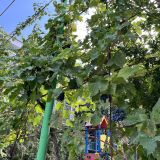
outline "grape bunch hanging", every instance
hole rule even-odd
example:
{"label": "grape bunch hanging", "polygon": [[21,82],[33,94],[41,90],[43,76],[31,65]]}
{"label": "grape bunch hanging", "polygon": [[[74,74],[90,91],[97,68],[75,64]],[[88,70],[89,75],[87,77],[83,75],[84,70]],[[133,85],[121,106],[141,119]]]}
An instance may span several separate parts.
{"label": "grape bunch hanging", "polygon": [[118,108],[118,109],[113,110],[112,115],[112,121],[116,122],[121,121],[123,121],[125,117],[125,113],[123,109]]}

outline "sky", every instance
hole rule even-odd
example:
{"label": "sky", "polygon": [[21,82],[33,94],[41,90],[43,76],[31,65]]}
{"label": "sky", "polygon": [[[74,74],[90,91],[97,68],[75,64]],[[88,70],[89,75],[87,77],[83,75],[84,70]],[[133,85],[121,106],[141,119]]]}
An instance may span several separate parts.
{"label": "sky", "polygon": [[[40,2],[44,3],[44,0],[16,0],[8,10],[1,16],[0,17],[0,28],[1,26],[4,30],[5,31],[10,34],[16,28],[17,24],[18,24],[26,20],[27,17],[32,15],[34,13],[33,4],[35,2]],[[0,15],[4,9],[13,1],[11,0],[0,0]],[[22,33],[22,35],[25,37],[30,34],[33,27],[34,26],[28,26]],[[48,19],[48,17],[44,17],[39,23],[40,24],[43,29],[44,27],[44,25]],[[50,12],[54,12],[54,10],[52,6],[50,6],[49,9]],[[49,0],[45,0],[48,2],[49,2]]]}
{"label": "sky", "polygon": [[76,22],[77,28],[76,33],[75,31],[75,35],[77,35],[77,40],[83,40],[85,37],[90,31],[90,30],[87,25],[87,22],[86,21],[91,18],[91,16],[95,13],[95,9],[91,8],[90,8],[87,13],[83,13],[82,16],[83,17],[82,21],[78,21]]}
{"label": "sky", "polygon": [[[15,0],[15,1],[9,9],[1,16],[0,17],[0,27],[2,27],[6,33],[11,34],[19,23],[24,22],[28,16],[30,16],[34,14],[33,3],[36,2],[41,3],[48,2],[51,0]],[[77,22],[77,30],[75,34],[78,36],[76,40],[80,40],[84,39],[88,32],[86,22],[87,19],[90,18],[93,13],[93,12],[92,8],[87,14],[83,14],[83,21],[81,22]],[[32,24],[32,26],[28,26],[23,30],[21,35],[17,37],[20,41],[22,37],[27,38],[27,36],[31,33],[33,26]],[[0,15],[3,11],[3,10],[14,0],[0,0]],[[46,15],[45,17],[38,22],[39,25],[40,23],[41,29],[45,30],[44,24],[47,22],[48,18]],[[51,4],[48,8],[48,11],[54,13],[54,9],[52,5]],[[15,45],[21,46],[19,41],[15,41],[14,43],[16,43]]]}

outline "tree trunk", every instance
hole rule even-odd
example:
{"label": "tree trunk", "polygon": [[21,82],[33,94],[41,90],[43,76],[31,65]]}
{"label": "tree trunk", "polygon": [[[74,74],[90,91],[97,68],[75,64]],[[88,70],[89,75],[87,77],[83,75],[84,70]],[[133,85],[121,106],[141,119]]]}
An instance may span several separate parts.
{"label": "tree trunk", "polygon": [[50,131],[50,135],[48,149],[47,160],[54,160],[52,159],[56,160],[60,160],[60,155],[59,151],[60,147],[59,149],[58,138],[58,136],[56,132],[56,129],[55,128],[51,128]]}

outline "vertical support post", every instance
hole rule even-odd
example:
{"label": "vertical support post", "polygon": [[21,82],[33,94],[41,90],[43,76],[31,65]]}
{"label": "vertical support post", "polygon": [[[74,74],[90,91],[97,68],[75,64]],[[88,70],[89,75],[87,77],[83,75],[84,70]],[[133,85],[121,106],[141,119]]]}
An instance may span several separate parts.
{"label": "vertical support post", "polygon": [[98,127],[97,133],[98,145],[98,149],[97,149],[100,154],[101,151],[101,147],[100,134],[101,136],[100,124]]}
{"label": "vertical support post", "polygon": [[97,153],[98,149],[98,141],[97,132],[97,128],[95,131],[94,137],[95,135],[95,150],[96,148],[95,152]]}
{"label": "vertical support post", "polygon": [[[47,147],[48,146],[49,130],[49,125],[52,112],[54,103],[54,99],[52,99],[52,90],[49,90],[48,93],[48,97],[45,107],[45,111],[44,113],[42,125],[40,138],[38,151],[37,154],[36,160],[45,160]],[[56,79],[53,83],[53,88],[57,87],[56,86]]]}
{"label": "vertical support post", "polygon": [[88,149],[89,145],[88,147],[89,143],[88,137],[89,138],[88,128],[86,126],[85,131],[85,145],[86,143],[85,150],[85,154],[88,154]]}

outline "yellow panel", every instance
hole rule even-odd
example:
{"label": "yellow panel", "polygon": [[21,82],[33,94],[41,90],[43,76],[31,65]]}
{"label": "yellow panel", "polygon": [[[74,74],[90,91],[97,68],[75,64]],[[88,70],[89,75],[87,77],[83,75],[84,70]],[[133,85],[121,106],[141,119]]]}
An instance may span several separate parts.
{"label": "yellow panel", "polygon": [[106,140],[106,135],[104,134],[100,136],[101,144],[101,149],[104,149],[104,144],[106,143],[104,143]]}

